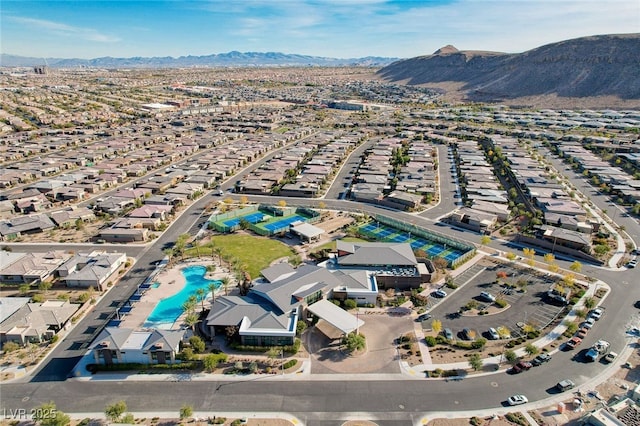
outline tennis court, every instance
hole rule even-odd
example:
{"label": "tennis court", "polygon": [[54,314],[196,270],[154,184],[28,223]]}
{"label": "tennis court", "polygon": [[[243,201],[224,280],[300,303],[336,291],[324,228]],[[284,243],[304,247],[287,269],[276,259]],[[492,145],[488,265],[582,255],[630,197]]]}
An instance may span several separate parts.
{"label": "tennis court", "polygon": [[295,215],[280,219],[276,221],[261,225],[266,229],[270,231],[274,231],[280,229],[286,228],[292,223],[297,221],[301,221],[305,222],[307,218],[299,215]]}
{"label": "tennis court", "polygon": [[263,220],[267,216],[260,212],[255,212],[248,215],[236,217],[232,219],[227,220],[223,222],[224,225],[230,227],[234,227],[238,225],[240,221],[245,220],[253,224],[257,223]]}
{"label": "tennis court", "polygon": [[410,232],[406,232],[381,223],[369,222],[360,226],[359,229],[363,234],[381,241],[401,243],[409,243],[413,250],[422,250],[431,257],[440,257],[450,262],[454,261],[463,255],[465,252],[438,242],[429,240],[427,236],[413,236]]}

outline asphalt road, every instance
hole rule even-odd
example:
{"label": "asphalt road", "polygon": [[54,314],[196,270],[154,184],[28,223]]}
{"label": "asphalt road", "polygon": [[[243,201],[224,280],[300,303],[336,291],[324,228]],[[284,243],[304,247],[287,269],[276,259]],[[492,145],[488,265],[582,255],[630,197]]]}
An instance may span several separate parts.
{"label": "asphalt road", "polygon": [[[98,318],[113,311],[114,306],[127,299],[150,270],[155,262],[163,257],[162,249],[174,242],[179,234],[194,231],[202,220],[199,215],[211,196],[205,196],[188,209],[154,244],[141,252],[134,268],[96,307],[52,353],[50,360],[38,371],[31,382],[3,384],[0,409],[32,408],[53,399],[61,410],[68,412],[103,412],[105,404],[124,398],[130,411],[177,411],[185,403],[191,404],[196,411],[243,411],[290,412],[308,424],[326,424],[345,419],[348,413],[365,413],[382,424],[404,424],[417,421],[425,411],[445,411],[476,410],[494,407],[500,408],[507,397],[517,393],[526,393],[531,402],[553,396],[551,389],[559,379],[570,378],[580,385],[604,370],[604,366],[598,362],[588,364],[572,360],[573,352],[555,354],[551,362],[518,375],[500,373],[488,376],[470,377],[460,381],[439,381],[414,379],[386,380],[364,380],[358,376],[330,380],[294,380],[278,381],[259,378],[244,382],[238,381],[183,381],[178,377],[159,386],[152,385],[148,382],[63,381],[71,367],[84,350],[73,346],[87,341],[86,335],[96,332],[92,327],[105,323]],[[612,350],[619,351],[627,343],[637,338],[624,334],[628,328],[638,324],[640,318],[632,303],[640,299],[640,288],[633,270],[617,272],[585,265],[583,271],[608,283],[612,290],[603,303],[606,313],[590,333],[583,346],[590,344],[598,338],[604,338],[612,342]],[[470,232],[435,226],[433,220],[441,214],[431,211],[417,216],[347,201],[285,198],[288,205],[318,206],[321,201],[331,209],[382,214],[400,219],[477,244],[481,237]],[[514,248],[509,242],[493,240],[489,246],[513,252]],[[625,225],[630,235],[640,235],[640,226],[630,219]],[[282,197],[252,197],[253,201],[278,202]],[[604,201],[595,193],[591,197],[598,206]],[[577,187],[583,190],[581,178],[572,176]],[[569,263],[560,261],[561,266],[567,267]]]}

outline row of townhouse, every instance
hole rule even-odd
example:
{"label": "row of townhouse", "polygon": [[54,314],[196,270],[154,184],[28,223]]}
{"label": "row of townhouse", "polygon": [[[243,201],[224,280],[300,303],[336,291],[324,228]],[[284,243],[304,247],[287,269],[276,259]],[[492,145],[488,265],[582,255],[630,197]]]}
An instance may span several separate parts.
{"label": "row of townhouse", "polygon": [[[619,167],[615,167],[592,152],[586,149],[580,142],[574,141],[558,141],[553,144],[562,156],[577,164],[580,171],[588,171],[594,182],[607,185],[611,195],[622,200],[625,203],[635,204],[640,203],[640,180],[636,179],[628,173]],[[635,153],[617,153],[617,157],[626,161],[636,162],[638,155]]]}
{"label": "row of townhouse", "polygon": [[544,225],[537,228],[536,233],[537,238],[551,243],[554,250],[565,247],[587,253],[591,253],[591,234],[599,229],[599,224],[587,218],[587,212],[581,204],[573,200],[561,184],[551,177],[550,173],[536,160],[530,157],[516,139],[502,136],[493,136],[493,145],[500,148],[509,165],[509,172],[521,192],[534,206],[542,211]]}
{"label": "row of townhouse", "polygon": [[454,160],[457,166],[453,172],[457,174],[460,180],[467,206],[459,208],[450,215],[448,220],[457,225],[482,233],[486,233],[493,230],[498,220],[507,221],[509,214],[508,197],[495,175],[491,164],[486,159],[483,151],[476,140],[457,140],[455,144],[455,156]]}
{"label": "row of townhouse", "polygon": [[338,132],[324,132],[304,142],[309,146],[313,146],[312,156],[303,164],[299,168],[299,173],[293,178],[293,182],[285,183],[279,190],[279,195],[298,197],[317,197],[321,189],[331,178],[357,144],[364,138],[364,134],[357,132],[342,134]]}
{"label": "row of townhouse", "polygon": [[[382,205],[401,210],[408,210],[417,208],[420,204],[424,195],[435,192],[435,189],[428,190],[428,186],[435,183],[436,167],[430,151],[426,154],[427,147],[423,143],[395,137],[386,137],[378,140],[374,146],[366,152],[355,178],[355,182],[350,189],[351,196],[354,200]],[[394,175],[393,156],[396,151],[401,151],[407,156],[408,160],[397,175]]]}

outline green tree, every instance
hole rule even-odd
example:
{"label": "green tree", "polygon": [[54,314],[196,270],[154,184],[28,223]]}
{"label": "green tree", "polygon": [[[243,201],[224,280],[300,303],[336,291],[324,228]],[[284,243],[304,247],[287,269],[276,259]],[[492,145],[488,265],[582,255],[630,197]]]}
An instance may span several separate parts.
{"label": "green tree", "polygon": [[214,372],[219,362],[219,357],[214,354],[210,354],[206,356],[205,356],[203,360],[203,365],[206,372],[210,373]]}
{"label": "green tree", "polygon": [[511,261],[515,260],[517,256],[516,254],[512,252],[508,252],[506,255],[507,259]]}
{"label": "green tree", "polygon": [[70,417],[58,409],[53,401],[43,404],[33,411],[33,421],[42,426],[68,426],[71,422]]}
{"label": "green tree", "polygon": [[539,350],[534,344],[530,343],[526,345],[524,349],[526,353],[530,356],[532,356],[538,353],[539,351]]}
{"label": "green tree", "polygon": [[360,333],[356,334],[355,332],[352,332],[343,337],[342,343],[346,346],[347,350],[351,351],[360,350],[364,349],[366,344],[365,337]]}
{"label": "green tree", "polygon": [[47,281],[43,281],[38,284],[38,289],[46,294],[47,294],[51,287],[52,287],[52,283]]}
{"label": "green tree", "polygon": [[204,352],[206,346],[204,341],[198,336],[193,336],[189,338],[189,342],[195,353],[200,353]]}
{"label": "green tree", "polygon": [[107,406],[105,409],[105,415],[109,421],[114,422],[118,422],[121,416],[126,412],[127,408],[126,402],[123,400],[122,400]]}
{"label": "green tree", "polygon": [[230,283],[230,278],[227,276],[226,276],[221,279],[221,283],[223,287],[225,292],[225,296],[228,295],[228,286]]}
{"label": "green tree", "polygon": [[20,294],[21,295],[23,296],[27,294],[31,289],[31,285],[27,283],[23,284],[21,284],[18,289]]}
{"label": "green tree", "polygon": [[179,416],[180,420],[186,420],[192,417],[193,415],[193,407],[190,405],[184,404],[180,409]]}
{"label": "green tree", "polygon": [[199,299],[201,303],[201,310],[203,313],[204,309],[204,302],[206,294],[206,290],[203,288],[198,288],[195,293],[196,293],[197,300],[198,299]]}
{"label": "green tree", "polygon": [[183,322],[195,332],[195,327],[198,322],[199,322],[199,318],[197,314],[193,313],[189,313],[185,318]]}
{"label": "green tree", "polygon": [[266,355],[269,359],[270,360],[270,364],[273,365],[274,361],[282,354],[282,349],[277,347],[270,347],[266,353]]}
{"label": "green tree", "polygon": [[485,246],[489,244],[491,241],[491,237],[487,235],[483,235],[480,240],[480,242],[481,246]]}
{"label": "green tree", "polygon": [[299,336],[306,330],[307,326],[307,325],[304,321],[300,320],[299,320],[296,325],[296,335]]}
{"label": "green tree", "polygon": [[207,290],[211,293],[212,301],[212,306],[215,302],[215,294],[217,287],[215,282],[212,282],[207,285]]}
{"label": "green tree", "polygon": [[518,359],[518,357],[514,350],[509,349],[505,351],[504,354],[506,361],[510,363],[511,364],[515,364],[515,363]]}
{"label": "green tree", "polygon": [[468,361],[471,368],[475,371],[477,371],[481,369],[483,365],[483,362],[480,356],[481,355],[477,353],[473,353],[468,357]]}

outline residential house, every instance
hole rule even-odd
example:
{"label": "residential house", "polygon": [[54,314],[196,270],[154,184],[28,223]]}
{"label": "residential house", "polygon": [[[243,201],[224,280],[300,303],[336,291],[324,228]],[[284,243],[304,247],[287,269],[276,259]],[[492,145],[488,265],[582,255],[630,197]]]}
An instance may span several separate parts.
{"label": "residential house", "polygon": [[61,280],[69,287],[93,288],[102,291],[106,290],[110,278],[114,277],[127,261],[127,257],[125,253],[111,253],[96,251],[89,253],[79,253],[67,261],[56,270]]}
{"label": "residential house", "polygon": [[49,340],[67,324],[81,306],[67,301],[51,300],[41,303],[25,303],[0,323],[0,343],[12,341],[24,346],[27,342],[39,343],[45,340]]}
{"label": "residential house", "polygon": [[128,363],[151,364],[176,364],[176,357],[180,349],[180,342],[184,339],[185,330],[166,330],[158,329],[146,331],[127,328],[111,327],[105,327],[88,349],[93,353],[95,363],[105,365]]}

